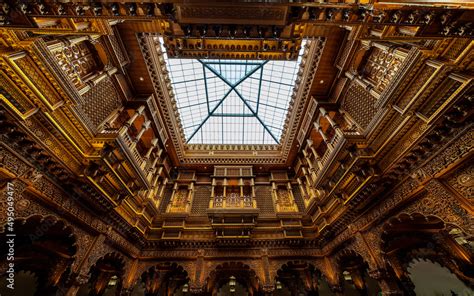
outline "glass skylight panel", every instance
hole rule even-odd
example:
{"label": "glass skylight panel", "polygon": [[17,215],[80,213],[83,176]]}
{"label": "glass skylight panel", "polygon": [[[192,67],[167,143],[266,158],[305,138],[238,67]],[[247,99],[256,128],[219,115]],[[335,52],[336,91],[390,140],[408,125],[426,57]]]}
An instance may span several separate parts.
{"label": "glass skylight panel", "polygon": [[289,102],[292,94],[299,65],[301,61],[302,49],[296,61],[229,60],[209,59],[169,59],[162,47],[178,108],[187,143],[196,144],[278,144],[282,135],[284,121],[287,115]]}

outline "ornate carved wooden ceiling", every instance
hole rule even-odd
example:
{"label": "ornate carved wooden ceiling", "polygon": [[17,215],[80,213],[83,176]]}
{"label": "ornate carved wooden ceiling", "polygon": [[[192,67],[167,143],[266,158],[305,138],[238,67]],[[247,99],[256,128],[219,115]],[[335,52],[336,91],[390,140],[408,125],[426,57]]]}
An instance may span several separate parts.
{"label": "ornate carved wooden ceiling", "polygon": [[[54,208],[71,207],[68,197],[88,205],[122,231],[111,239],[136,253],[122,238],[132,233],[142,247],[151,249],[142,256],[165,256],[155,246],[213,247],[240,243],[256,247],[306,244],[301,254],[323,257],[361,229],[370,227],[386,213],[416,197],[426,184],[430,197],[443,189],[444,183],[432,180],[436,174],[443,174],[470,152],[468,126],[472,111],[465,111],[472,101],[472,11],[443,2],[447,7],[406,6],[388,1],[368,4],[336,3],[234,4],[209,6],[174,3],[157,4],[134,1],[115,3],[94,3],[45,1],[2,6],[0,37],[2,75],[1,116],[2,161],[7,164],[0,171],[1,176],[19,175],[30,187],[25,195],[53,199]],[[211,68],[209,58],[236,61],[294,60],[303,39],[310,40],[302,55],[279,145],[237,144],[187,144],[170,73],[158,39],[162,38],[168,54],[174,58],[194,58]],[[107,224],[85,211],[79,219],[105,233]],[[448,151],[445,141],[458,143],[455,149]],[[426,152],[438,155],[426,160]],[[44,172],[29,171],[35,165]],[[256,240],[249,240],[254,229]],[[430,205],[419,206],[424,212]]]}

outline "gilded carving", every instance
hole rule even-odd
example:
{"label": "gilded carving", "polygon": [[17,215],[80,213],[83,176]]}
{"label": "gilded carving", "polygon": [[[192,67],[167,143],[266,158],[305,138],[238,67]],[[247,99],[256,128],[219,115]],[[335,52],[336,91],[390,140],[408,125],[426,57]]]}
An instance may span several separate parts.
{"label": "gilded carving", "polygon": [[374,117],[378,109],[375,106],[376,98],[371,95],[369,91],[363,88],[362,86],[355,82],[352,82],[347,91],[341,106],[357,123],[361,128],[365,129],[369,124]]}
{"label": "gilded carving", "polygon": [[88,76],[90,76],[96,69],[97,71],[98,66],[95,60],[95,57],[88,46],[88,41],[82,41],[82,42],[63,47],[62,51],[55,51],[54,56],[61,69],[71,81],[78,89],[84,86]]}
{"label": "gilded carving", "polygon": [[[381,250],[391,217],[437,217],[445,232],[456,229],[459,235],[472,235],[473,223],[469,206],[474,186],[471,156],[474,136],[470,120],[472,78],[465,73],[471,59],[472,41],[467,41],[468,28],[464,9],[438,8],[436,14],[422,6],[410,7],[399,3],[383,9],[346,2],[352,9],[314,3],[308,6],[293,3],[246,7],[239,4],[207,6],[170,3],[98,3],[86,7],[83,3],[47,3],[3,5],[0,10],[0,48],[1,52],[0,101],[0,193],[7,191],[6,181],[15,183],[17,219],[36,216],[63,221],[73,234],[77,250],[71,263],[71,284],[84,284],[92,267],[107,256],[118,259],[125,270],[122,295],[129,294],[146,270],[160,265],[180,266],[187,274],[189,292],[208,293],[223,269],[239,270],[255,284],[253,294],[274,291],[279,270],[290,262],[315,266],[336,293],[342,293],[343,258],[351,256],[361,260],[369,275],[379,282],[383,293],[396,295],[391,268],[402,275],[406,266]],[[159,42],[163,36],[167,45],[188,41],[182,49],[174,48],[174,55],[195,53],[195,57],[209,56],[206,51],[189,46],[201,41],[214,40],[230,58],[244,58],[231,46],[266,43],[276,46],[251,53],[263,57],[291,57],[286,46],[301,44],[303,35],[309,40],[303,52],[279,145],[187,144]],[[406,255],[411,256],[436,256],[422,249]],[[259,24],[233,24],[254,18]],[[1,212],[0,221],[7,222],[6,212]],[[59,264],[54,273],[60,273],[65,264]],[[441,20],[442,24],[433,27],[431,22]],[[270,19],[281,23],[268,25]],[[453,239],[451,247],[460,248]],[[314,283],[305,282],[311,290]]]}
{"label": "gilded carving", "polygon": [[368,76],[366,77],[373,82],[375,90],[380,93],[386,88],[387,84],[391,82],[398,71],[404,59],[394,54],[396,53],[383,50],[379,48],[374,47],[371,52],[367,60],[366,64],[364,68],[364,74]]}
{"label": "gilded carving", "polygon": [[188,202],[188,197],[189,193],[188,189],[184,189],[180,188],[180,189],[176,190],[172,198],[172,202],[169,206],[169,212],[186,212],[189,201]]}
{"label": "gilded carving", "polygon": [[91,124],[91,129],[96,130],[113,112],[121,106],[121,102],[119,97],[110,77],[106,77],[97,84],[91,87],[91,89],[83,95],[83,102],[77,108],[82,111]]}

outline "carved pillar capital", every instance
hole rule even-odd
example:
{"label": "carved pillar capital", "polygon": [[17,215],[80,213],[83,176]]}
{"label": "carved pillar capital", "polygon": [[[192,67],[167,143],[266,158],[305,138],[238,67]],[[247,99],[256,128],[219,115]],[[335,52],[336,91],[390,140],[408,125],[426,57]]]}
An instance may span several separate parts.
{"label": "carved pillar capital", "polygon": [[90,278],[90,274],[78,274],[74,279],[76,284],[78,285],[82,285],[87,283],[88,282]]}
{"label": "carved pillar capital", "polygon": [[381,280],[379,279],[387,278],[388,276],[388,274],[386,270],[382,269],[372,269],[374,270],[369,270],[368,273],[370,277],[376,280]]}
{"label": "carved pillar capital", "polygon": [[58,290],[58,295],[71,296],[75,296],[79,290],[82,285],[84,285],[88,282],[90,278],[90,274],[82,274],[72,273],[67,280],[65,285]]}

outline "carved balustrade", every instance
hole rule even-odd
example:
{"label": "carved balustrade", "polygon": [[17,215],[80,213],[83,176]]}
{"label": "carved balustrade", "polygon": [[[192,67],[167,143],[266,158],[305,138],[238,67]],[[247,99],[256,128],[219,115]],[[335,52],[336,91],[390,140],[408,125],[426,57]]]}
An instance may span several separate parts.
{"label": "carved balustrade", "polygon": [[252,167],[248,166],[215,166],[212,181],[212,187],[209,205],[207,212],[217,239],[227,239],[231,238],[240,239],[249,239],[252,230],[255,226],[259,211],[255,197],[255,185]]}
{"label": "carved balustrade", "polygon": [[155,167],[159,157],[157,157],[152,161],[150,156],[153,150],[157,145],[157,141],[153,140],[149,150],[145,155],[142,155],[137,148],[137,145],[143,135],[150,127],[152,121],[146,120],[141,126],[135,137],[131,131],[131,129],[135,122],[143,113],[145,109],[145,106],[140,106],[118,132],[118,135],[116,141],[118,146],[125,155],[127,159],[138,174],[141,180],[146,185],[146,189],[150,189],[152,177],[150,173]]}
{"label": "carved balustrade", "polygon": [[226,196],[219,195],[214,197],[214,199],[210,201],[209,208],[214,209],[220,208],[221,209],[235,209],[256,208],[256,200],[251,197],[253,196],[247,195],[239,195],[236,193],[231,193]]}
{"label": "carved balustrade", "polygon": [[[153,138],[146,153],[140,152],[137,146],[145,131],[150,128],[150,121],[145,121],[140,127],[139,131],[133,132],[130,130],[135,128],[135,121],[144,114],[145,106],[141,105],[130,117],[122,115],[128,111],[116,115],[107,125],[107,126],[96,138],[97,142],[105,143],[101,158],[98,162],[94,162],[94,167],[90,167],[89,170],[96,172],[91,175],[99,178],[94,178],[93,184],[107,194],[119,204],[128,197],[134,198],[134,204],[146,207],[153,213],[157,211],[162,200],[164,189],[168,181],[167,173],[163,165],[163,149],[159,148],[159,142],[157,138]],[[120,128],[115,128],[118,126],[123,126]]]}
{"label": "carved balustrade", "polygon": [[[362,149],[364,146],[364,137],[357,132],[353,131],[349,128],[350,124],[335,108],[335,106],[328,105],[332,110],[328,110],[319,103],[316,119],[313,123],[313,128],[320,137],[319,140],[308,138],[302,150],[300,177],[298,179],[299,188],[304,198],[307,213],[315,213],[316,209],[315,204],[324,205],[331,194],[338,192],[332,197],[336,197],[342,200],[351,195],[351,192],[345,193],[341,193],[337,187],[342,183],[341,180],[349,181],[354,179],[351,170],[357,166],[356,164],[363,162]],[[327,123],[324,129],[322,123]],[[331,116],[330,113],[335,111],[335,114]]]}
{"label": "carved balustrade", "polygon": [[212,179],[212,186],[209,204],[209,209],[256,209],[257,207],[255,196],[255,185],[252,173],[252,167],[247,166],[239,167],[235,167],[231,166],[227,167],[221,166],[216,166],[213,178]]}

